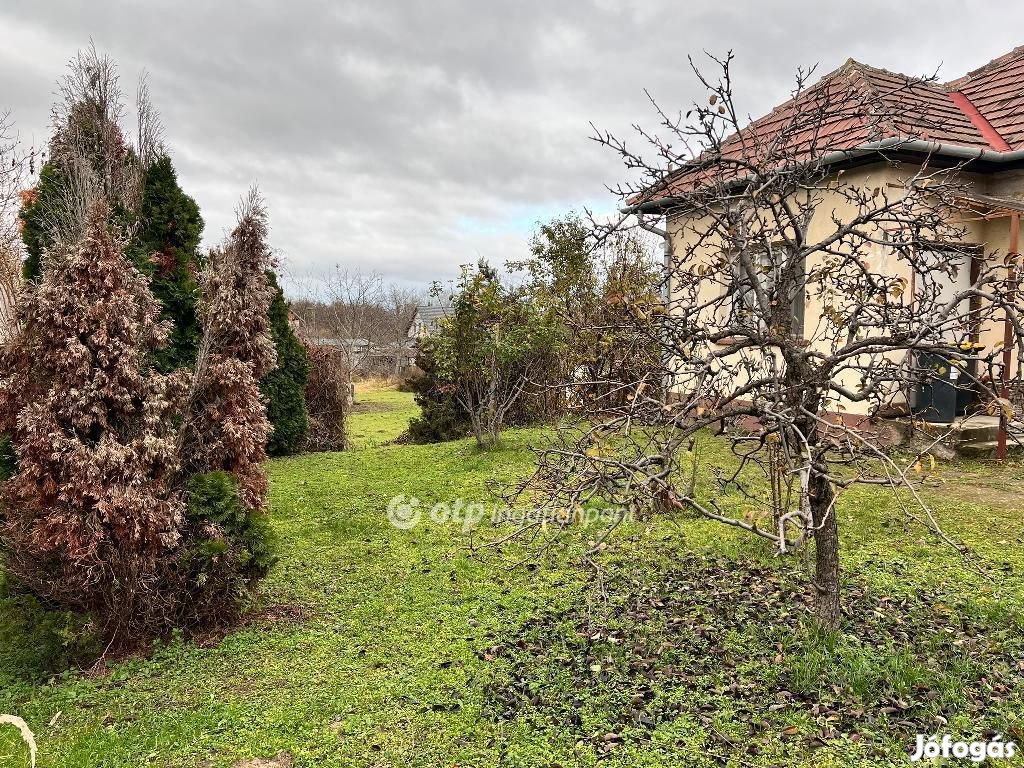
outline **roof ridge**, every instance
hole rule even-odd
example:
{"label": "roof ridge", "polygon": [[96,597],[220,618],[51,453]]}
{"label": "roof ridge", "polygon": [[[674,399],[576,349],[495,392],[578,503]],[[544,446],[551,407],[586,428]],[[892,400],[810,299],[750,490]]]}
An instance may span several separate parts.
{"label": "roof ridge", "polygon": [[783,102],[771,108],[770,111],[759,117],[751,119],[747,127],[766,119],[779,112],[787,108],[810,92],[818,88],[833,78],[847,71],[847,67],[852,63],[856,64],[853,59],[849,59],[843,65],[823,75],[811,85],[804,84],[800,90],[791,92],[791,95]]}
{"label": "roof ridge", "polygon": [[[865,70],[875,70],[867,65],[848,58],[847,66],[852,70],[852,75],[851,80],[855,79],[866,91],[868,98],[880,103],[885,98],[877,86],[866,73]],[[876,128],[880,128],[897,133],[896,125],[889,116],[881,115],[877,115],[877,121]]]}
{"label": "roof ridge", "polygon": [[1008,52],[1003,54],[955,79],[943,82],[928,76],[913,75],[869,64],[850,57],[840,66],[821,77],[816,85],[822,83],[833,76],[842,72],[852,70],[873,72],[900,78],[904,78],[911,84],[932,87],[938,90],[953,91],[957,90],[963,85],[967,84],[970,80],[1024,56],[1024,45],[1020,45]]}
{"label": "roof ridge", "polygon": [[843,75],[855,74],[860,75],[858,81],[867,87],[873,95],[880,98],[884,96],[870,79],[864,76],[865,70],[875,73],[879,73],[899,78],[904,78],[909,86],[920,85],[931,86],[941,91],[941,84],[923,77],[904,74],[869,65],[850,57],[843,64],[824,74],[812,84],[804,86],[802,90],[789,96],[785,101],[773,107],[766,113],[760,117],[751,119],[751,125],[787,108],[810,92]]}
{"label": "roof ridge", "polygon": [[1016,47],[1012,50],[993,59],[984,65],[968,72],[960,77],[950,81],[944,84],[948,90],[958,90],[973,79],[994,69],[1000,67],[1021,57],[1024,57],[1024,45]]}
{"label": "roof ridge", "polygon": [[911,75],[864,63],[850,58],[844,66],[852,65],[859,70],[863,72],[865,70],[907,80],[908,84],[916,84],[941,87],[940,83],[932,78],[918,75]]}
{"label": "roof ridge", "polygon": [[[914,76],[864,64],[851,59],[847,63],[853,65],[859,80],[864,82],[871,95],[881,103],[886,104],[895,96],[917,88],[926,90],[936,94],[945,95],[945,90],[932,78],[920,76]],[[887,114],[878,116],[878,126],[886,129],[894,135],[901,135],[901,129],[893,115]],[[897,85],[880,84],[870,75],[883,75],[897,79]]]}
{"label": "roof ridge", "polygon": [[811,85],[805,84],[799,91],[795,91],[783,102],[771,108],[771,110],[757,118],[751,118],[750,123],[746,126],[741,131],[772,116],[777,113],[783,111],[810,93],[823,86],[828,82],[843,75],[857,72],[859,67],[866,66],[850,57],[843,64],[823,75]]}

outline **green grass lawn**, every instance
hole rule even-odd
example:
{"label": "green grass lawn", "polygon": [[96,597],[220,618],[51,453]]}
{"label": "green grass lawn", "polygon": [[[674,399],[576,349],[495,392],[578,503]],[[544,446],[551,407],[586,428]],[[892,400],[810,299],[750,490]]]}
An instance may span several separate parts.
{"label": "green grass lawn", "polygon": [[[283,754],[296,766],[568,766],[572,765],[803,766],[903,765],[916,728],[959,736],[998,730],[1024,740],[1019,676],[1024,672],[1020,611],[1024,605],[1020,468],[945,467],[946,483],[927,489],[942,522],[975,549],[988,566],[982,575],[923,532],[906,526],[890,498],[870,488],[846,495],[840,509],[849,604],[856,615],[838,637],[816,638],[805,616],[806,582],[800,559],[779,561],[759,543],[703,520],[639,521],[623,528],[602,557],[600,574],[575,564],[592,531],[578,531],[546,560],[529,567],[509,567],[524,551],[514,546],[478,559],[466,551],[467,538],[457,525],[424,519],[412,530],[397,530],[385,519],[389,500],[400,494],[427,504],[487,500],[489,483],[513,480],[531,468],[530,443],[546,439],[542,430],[511,431],[501,449],[482,453],[468,440],[445,444],[380,446],[400,434],[413,410],[411,395],[381,389],[363,395],[349,427],[355,450],[271,461],[273,524],[280,538],[280,563],[261,587],[260,604],[243,626],[224,637],[161,645],[150,658],[126,660],[101,671],[46,672],[38,662],[42,630],[26,626],[13,601],[0,599],[0,711],[24,716],[39,738],[39,766],[180,766],[213,768]],[[11,728],[0,731],[0,767],[28,765]]]}
{"label": "green grass lawn", "polygon": [[348,422],[348,431],[349,445],[354,449],[374,447],[390,442],[404,432],[408,426],[410,419],[418,415],[419,411],[414,402],[410,393],[399,392],[392,388],[367,388],[359,387],[351,416]]}

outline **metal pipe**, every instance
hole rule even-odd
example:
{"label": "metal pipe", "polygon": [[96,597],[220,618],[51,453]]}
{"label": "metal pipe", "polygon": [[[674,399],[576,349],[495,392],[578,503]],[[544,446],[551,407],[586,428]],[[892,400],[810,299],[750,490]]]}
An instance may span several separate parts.
{"label": "metal pipe", "polygon": [[[1007,308],[1004,323],[1004,332],[1002,356],[1001,387],[1000,397],[1006,402],[1000,403],[999,428],[997,443],[997,459],[1001,462],[1005,462],[1007,458],[1008,418],[1007,409],[1010,398],[1010,369],[1012,364],[1013,330],[1011,318],[1011,310]],[[1010,219],[1010,239],[1007,257],[1008,263],[1008,302],[1014,301],[1016,290],[1016,265],[1019,255],[1020,213],[1012,213]]]}
{"label": "metal pipe", "polygon": [[[641,228],[663,239],[664,279],[664,299],[666,308],[671,307],[672,295],[672,243],[667,220],[665,230],[646,222],[642,213],[636,213],[638,224]],[[662,381],[662,394],[663,402],[667,404],[671,387],[671,377],[667,372]],[[664,356],[665,370],[669,370],[668,364],[669,362],[667,352]]]}

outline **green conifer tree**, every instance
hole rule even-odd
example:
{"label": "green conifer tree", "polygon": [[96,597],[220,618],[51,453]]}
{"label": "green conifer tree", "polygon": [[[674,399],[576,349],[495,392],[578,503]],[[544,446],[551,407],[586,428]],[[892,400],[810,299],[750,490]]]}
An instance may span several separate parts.
{"label": "green conifer tree", "polygon": [[50,208],[62,193],[66,181],[54,162],[48,161],[41,168],[37,185],[26,193],[19,214],[21,221],[21,234],[26,250],[26,257],[23,267],[23,276],[27,281],[37,282],[42,272],[42,255],[54,245],[51,230],[46,221],[46,217]]}
{"label": "green conifer tree", "polygon": [[276,292],[269,310],[270,323],[277,354],[277,366],[260,381],[260,389],[267,402],[267,414],[272,426],[272,430],[268,440],[267,451],[270,455],[287,455],[295,453],[302,449],[309,429],[308,417],[304,395],[309,373],[309,364],[305,349],[292,330],[289,320],[288,304],[273,272],[267,272],[267,278]]}
{"label": "green conifer tree", "polygon": [[161,320],[171,321],[172,327],[168,346],[157,354],[154,364],[163,371],[194,365],[202,333],[201,323],[197,315],[198,284],[197,276],[201,268],[199,247],[204,225],[198,206],[194,200],[180,188],[171,159],[163,154],[146,170],[138,231],[128,249],[138,268],[149,277],[152,292],[161,306]]}

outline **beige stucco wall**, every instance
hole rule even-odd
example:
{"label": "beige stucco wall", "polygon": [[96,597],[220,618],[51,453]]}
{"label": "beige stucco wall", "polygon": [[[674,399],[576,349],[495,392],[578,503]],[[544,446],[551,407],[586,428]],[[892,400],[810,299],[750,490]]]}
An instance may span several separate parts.
{"label": "beige stucco wall", "polygon": [[[892,196],[897,195],[905,180],[913,174],[917,167],[875,164],[845,171],[835,182],[846,188],[855,187],[870,190],[877,188]],[[710,254],[716,250],[715,240],[708,240],[695,249],[691,246],[709,230],[709,223],[693,217],[676,217],[668,220],[667,227],[672,239],[672,250],[678,260],[694,249],[694,261],[686,263],[683,268],[696,270],[703,252]],[[965,242],[984,246],[985,253],[1001,260],[1009,245],[1009,219],[1004,217],[985,221],[965,219],[959,222],[966,230]],[[808,242],[818,242],[834,232],[833,213],[842,220],[855,214],[855,207],[841,194],[824,192],[808,228],[807,236]],[[1024,172],[1015,172],[993,177],[967,175],[980,193],[1003,196],[1024,197]],[[815,291],[805,303],[805,336],[812,339],[812,347],[827,352],[827,342],[814,331],[823,314],[823,302]],[[868,250],[873,269],[884,272],[902,269],[906,278],[910,279],[909,267],[902,263],[881,244],[872,244]],[[990,349],[1004,337],[1002,322],[989,322],[982,328],[980,341]],[[837,410],[853,414],[864,414],[870,406],[864,402],[853,402],[841,399],[834,404]],[[705,302],[714,298],[714,292],[724,290],[709,280],[701,297]],[[851,372],[838,380],[852,390],[856,390],[855,374]],[[716,319],[707,310],[698,321],[710,327],[716,326]],[[807,266],[808,270],[821,264],[821,256],[816,266],[812,261]]]}
{"label": "beige stucco wall", "polygon": [[[983,243],[992,257],[1000,261],[1010,251],[1010,217],[1003,216],[975,224],[973,231],[977,232],[978,242]],[[1024,170],[1017,170],[994,175],[979,181],[979,185],[988,195],[1019,200],[1024,200]],[[991,347],[998,343],[1002,343],[1004,332],[1003,322],[987,324],[981,335],[981,342]]]}

